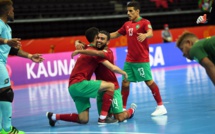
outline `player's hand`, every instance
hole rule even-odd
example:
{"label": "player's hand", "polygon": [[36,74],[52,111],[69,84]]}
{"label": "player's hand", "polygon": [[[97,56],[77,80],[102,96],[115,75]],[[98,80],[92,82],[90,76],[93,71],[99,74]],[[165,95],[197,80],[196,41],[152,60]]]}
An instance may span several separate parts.
{"label": "player's hand", "polygon": [[83,50],[85,46],[85,43],[81,42],[80,40],[76,40],[75,42],[75,46],[76,50]]}
{"label": "player's hand", "polygon": [[203,23],[207,23],[207,15],[205,13],[203,16],[199,16],[197,19],[196,23],[198,24]]}
{"label": "player's hand", "polygon": [[123,76],[124,74],[124,81],[127,81],[128,80],[128,76],[126,72],[124,72]]}
{"label": "player's hand", "polygon": [[6,45],[7,44],[12,47],[19,48],[21,47],[21,43],[20,40],[22,39],[18,38],[13,38],[11,39],[6,41]]}
{"label": "player's hand", "polygon": [[77,50],[76,50],[71,54],[72,60],[73,58],[73,57],[77,55],[78,53],[79,55],[79,51]]}
{"label": "player's hand", "polygon": [[147,35],[142,33],[137,33],[138,37],[137,38],[138,41],[143,42],[147,37]]}
{"label": "player's hand", "polygon": [[44,59],[44,57],[43,59],[41,54],[34,54],[29,58],[34,62],[39,63],[43,61]]}

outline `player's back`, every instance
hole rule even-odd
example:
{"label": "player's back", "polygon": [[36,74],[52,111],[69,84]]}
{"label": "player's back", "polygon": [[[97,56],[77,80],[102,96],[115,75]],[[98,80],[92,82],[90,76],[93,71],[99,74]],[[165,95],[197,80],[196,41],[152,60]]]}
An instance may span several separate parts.
{"label": "player's back", "polygon": [[[90,80],[96,68],[101,60],[102,59],[96,56],[90,56],[82,54],[81,53],[77,60],[70,76],[69,85],[79,82],[83,81],[84,80]],[[95,48],[91,47],[86,48],[90,50],[95,50]]]}

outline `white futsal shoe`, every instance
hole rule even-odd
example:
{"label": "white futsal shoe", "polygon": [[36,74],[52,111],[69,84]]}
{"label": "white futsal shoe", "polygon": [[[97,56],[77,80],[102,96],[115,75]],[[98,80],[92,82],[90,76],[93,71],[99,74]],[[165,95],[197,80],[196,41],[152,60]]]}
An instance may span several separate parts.
{"label": "white futsal shoe", "polygon": [[157,106],[155,111],[150,115],[152,116],[159,116],[167,114],[167,111],[164,105],[159,105],[161,106]]}

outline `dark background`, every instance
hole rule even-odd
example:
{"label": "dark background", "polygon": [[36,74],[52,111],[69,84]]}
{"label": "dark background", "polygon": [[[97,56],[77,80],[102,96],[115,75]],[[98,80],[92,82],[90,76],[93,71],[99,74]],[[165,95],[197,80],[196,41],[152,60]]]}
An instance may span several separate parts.
{"label": "dark background", "polygon": [[[124,22],[128,20],[127,16],[126,5],[127,1],[123,0],[115,0],[111,1],[107,0],[14,0],[15,21],[8,24],[13,28],[13,37],[18,37],[24,39],[39,38],[54,37],[69,36],[84,35],[84,31],[88,28],[94,26],[111,32],[115,31],[121,27]],[[170,28],[192,27],[197,26],[196,21],[197,17],[203,14],[201,10],[199,9],[197,0],[173,0],[173,2],[168,2],[168,8],[162,7],[164,6],[156,7],[155,2],[148,0],[140,0],[141,6],[141,16],[151,21],[152,26],[154,30],[163,29],[163,24],[168,23]]]}

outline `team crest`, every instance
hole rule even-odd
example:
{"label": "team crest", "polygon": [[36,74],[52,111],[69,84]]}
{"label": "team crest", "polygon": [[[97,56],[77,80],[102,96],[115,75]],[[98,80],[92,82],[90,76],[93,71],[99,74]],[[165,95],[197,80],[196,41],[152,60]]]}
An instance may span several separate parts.
{"label": "team crest", "polygon": [[137,26],[136,24],[136,29],[139,29],[140,27],[139,23]]}

